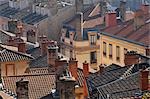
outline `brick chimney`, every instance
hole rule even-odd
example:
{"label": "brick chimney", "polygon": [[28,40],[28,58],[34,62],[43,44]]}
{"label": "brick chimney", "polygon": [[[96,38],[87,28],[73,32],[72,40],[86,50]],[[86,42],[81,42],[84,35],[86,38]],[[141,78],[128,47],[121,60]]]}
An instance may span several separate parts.
{"label": "brick chimney", "polygon": [[125,65],[129,65],[138,64],[139,62],[139,57],[136,52],[132,51],[131,52],[127,52],[125,55],[125,57],[124,61]]}
{"label": "brick chimney", "polygon": [[144,12],[142,10],[138,10],[135,12],[134,21],[134,28],[135,30],[142,26],[142,24],[143,26],[145,22],[144,17]]}
{"label": "brick chimney", "polygon": [[18,51],[24,53],[26,53],[26,44],[23,42],[18,42]]}
{"label": "brick chimney", "polygon": [[141,6],[141,10],[145,13],[143,14],[149,14],[150,10],[150,5],[146,4],[142,4]]}
{"label": "brick chimney", "polygon": [[47,50],[48,42],[44,40],[42,41],[41,42],[41,47],[40,45],[41,49],[41,54],[42,56],[46,54],[47,52]]}
{"label": "brick chimney", "polygon": [[120,3],[120,17],[122,21],[125,21],[126,11],[126,2],[123,0],[121,0]]}
{"label": "brick chimney", "polygon": [[84,80],[83,84],[84,94],[84,98],[86,99],[88,96],[88,89],[86,81],[86,77],[88,77],[89,73],[89,64],[85,61],[83,64],[83,68]]}
{"label": "brick chimney", "polygon": [[116,13],[114,12],[107,12],[105,17],[105,21],[106,27],[109,27],[117,25]]}
{"label": "brick chimney", "polygon": [[29,81],[22,79],[20,81],[16,82],[16,89],[17,99],[29,99],[28,92],[28,85]]}
{"label": "brick chimney", "polygon": [[74,60],[76,59],[71,58],[69,61],[69,70],[71,73],[74,78],[75,76],[76,81],[78,77],[77,71],[78,73],[77,69],[78,71],[78,61]]}
{"label": "brick chimney", "polygon": [[149,86],[149,78],[148,80],[149,73],[150,71],[146,70],[142,70],[141,72],[140,70],[140,86],[142,91],[144,91],[148,90]]}
{"label": "brick chimney", "polygon": [[56,65],[55,62],[57,58],[58,60],[58,48],[57,44],[52,44],[47,47],[48,48],[47,52],[47,56],[48,60],[47,58],[48,64],[55,66]]}
{"label": "brick chimney", "polygon": [[83,64],[83,73],[86,78],[89,74],[89,64],[85,61]]}
{"label": "brick chimney", "polygon": [[27,33],[27,41],[33,43],[37,42],[36,41],[36,37],[37,39],[36,35],[37,36],[35,31],[31,29],[32,30],[28,30]]}

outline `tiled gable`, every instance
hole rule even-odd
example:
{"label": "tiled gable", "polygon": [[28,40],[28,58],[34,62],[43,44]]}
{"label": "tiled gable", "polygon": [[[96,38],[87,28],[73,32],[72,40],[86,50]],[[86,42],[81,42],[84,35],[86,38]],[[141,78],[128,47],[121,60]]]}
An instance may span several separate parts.
{"label": "tiled gable", "polygon": [[33,57],[27,54],[26,54],[19,52],[14,51],[4,48],[0,46],[1,47],[0,54],[0,62],[4,62],[13,61],[18,61],[25,60],[29,60],[33,59]]}
{"label": "tiled gable", "polygon": [[9,90],[10,91],[11,91],[16,94],[16,82],[23,78],[24,79],[25,79],[29,81],[29,86],[28,84],[29,90],[29,99],[40,99],[40,98],[45,96],[49,94],[50,94],[51,90],[56,87],[55,84],[55,75],[51,74],[41,74],[37,75],[28,75],[16,76],[2,77],[4,88]]}

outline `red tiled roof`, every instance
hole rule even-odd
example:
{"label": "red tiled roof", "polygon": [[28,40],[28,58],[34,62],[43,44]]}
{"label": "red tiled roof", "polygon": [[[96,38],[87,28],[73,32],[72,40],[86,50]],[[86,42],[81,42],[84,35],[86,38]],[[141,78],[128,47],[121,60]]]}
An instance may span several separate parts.
{"label": "red tiled roof", "polygon": [[103,32],[108,33],[108,34],[123,38],[127,39],[128,40],[134,41],[135,42],[144,44],[145,46],[149,46],[150,44],[150,38],[149,40],[150,36],[150,27],[149,29],[150,25],[150,22],[146,22],[146,21],[150,20],[150,17],[144,22],[146,23],[139,28],[135,30],[134,25],[134,24],[133,20],[131,20],[122,24],[111,27],[110,27],[103,29]]}
{"label": "red tiled roof", "polygon": [[55,88],[55,75],[51,74],[40,74],[38,75],[28,75],[18,76],[14,76],[2,77],[4,88],[5,88],[13,92],[14,93],[16,93],[16,82],[23,78],[29,81],[29,86],[28,84],[29,90],[29,99],[38,99],[49,94],[50,94],[51,90],[51,89]]}

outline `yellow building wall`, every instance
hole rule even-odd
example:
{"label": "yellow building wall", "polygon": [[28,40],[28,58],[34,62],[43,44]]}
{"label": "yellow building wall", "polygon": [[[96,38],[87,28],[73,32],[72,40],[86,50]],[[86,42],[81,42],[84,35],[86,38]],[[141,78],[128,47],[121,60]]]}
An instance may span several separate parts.
{"label": "yellow building wall", "polygon": [[[6,65],[9,64],[14,64],[15,66],[15,75],[11,75],[12,76],[22,75],[25,74],[25,71],[28,66],[28,62],[26,61],[17,61],[13,62],[5,62],[1,63],[1,76],[6,76]],[[14,74],[13,73],[13,70],[8,73],[10,74]],[[10,75],[9,75],[9,76],[10,76]]]}
{"label": "yellow building wall", "polygon": [[[102,59],[101,62],[105,64],[109,65],[113,63],[123,66],[124,66],[124,48],[128,49],[128,51],[136,51],[141,54],[145,55],[145,48],[142,46],[135,44],[131,43],[121,40],[116,39],[106,36],[102,35],[100,39],[101,39],[100,46],[101,44],[100,49],[101,50],[100,53],[102,58],[100,59]],[[119,46],[120,48],[120,61],[119,63],[116,59],[116,46]],[[109,44],[112,44],[113,48],[113,56],[112,54],[113,58],[111,60],[109,57]],[[107,44],[107,49],[106,56],[107,57],[103,56],[103,42],[106,42]]]}

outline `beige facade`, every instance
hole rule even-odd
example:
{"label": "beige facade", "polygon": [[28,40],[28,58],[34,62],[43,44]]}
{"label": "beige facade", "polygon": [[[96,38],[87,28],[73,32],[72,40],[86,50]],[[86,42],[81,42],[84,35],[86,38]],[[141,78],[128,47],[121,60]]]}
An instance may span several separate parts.
{"label": "beige facade", "polygon": [[[130,43],[126,41],[117,39],[103,35],[101,35],[100,40],[100,45],[103,45],[103,42],[106,42],[106,47],[107,45],[106,50],[106,56],[104,56],[103,51],[104,47],[103,49],[104,46],[100,46],[100,51],[101,49],[100,54],[101,56],[99,57],[103,57],[101,59],[101,63],[104,64],[109,65],[113,63],[120,65],[120,66],[124,66],[124,55],[126,52],[127,51],[137,51],[137,53],[141,53],[139,54],[145,55],[146,51],[145,53],[145,48],[142,46],[136,44]],[[111,49],[109,48],[109,44],[113,45],[112,46],[112,58],[110,58],[109,54]],[[117,55],[116,57],[117,53],[117,45],[119,48],[119,57],[120,57],[117,61]]]}
{"label": "beige facade", "polygon": [[12,62],[2,62],[1,65],[1,76],[16,76],[25,74],[25,70],[26,70],[28,66],[28,62],[26,61],[14,61]]}
{"label": "beige facade", "polygon": [[[78,61],[78,66],[82,66],[82,63],[86,60],[92,68],[96,70],[99,69],[99,65],[102,64],[109,65],[113,63],[122,66],[124,66],[124,55],[126,52],[127,51],[136,51],[141,54],[145,55],[146,52],[145,47],[144,47],[140,45],[128,42],[124,40],[117,39],[109,36],[102,35],[101,34],[99,39],[96,39],[96,41],[95,45],[91,45],[90,35],[94,35],[91,33],[89,31],[88,36],[89,40],[77,41],[73,40],[70,38],[64,37],[62,33],[62,36],[61,53],[67,56],[68,57],[72,57],[77,59]],[[97,53],[93,57],[97,57],[96,58],[95,62],[92,62],[92,55],[91,57],[92,53],[93,52]],[[104,49],[104,43],[106,44]],[[95,37],[96,35],[96,33],[94,33]],[[105,53],[104,51],[105,49]]]}

